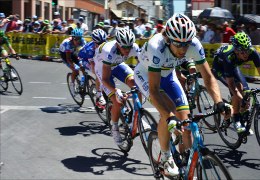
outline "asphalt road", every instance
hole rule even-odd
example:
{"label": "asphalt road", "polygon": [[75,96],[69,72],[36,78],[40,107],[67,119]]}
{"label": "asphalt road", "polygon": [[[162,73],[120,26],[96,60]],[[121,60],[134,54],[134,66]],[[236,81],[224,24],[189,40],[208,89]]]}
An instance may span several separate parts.
{"label": "asphalt road", "polygon": [[[48,62],[23,59],[19,61],[11,61],[20,74],[24,85],[24,91],[21,96],[17,95],[12,88],[0,95],[1,105],[0,109],[1,125],[1,152],[0,161],[4,163],[0,167],[0,179],[114,179],[153,179],[151,168],[147,157],[137,137],[134,141],[134,145],[128,155],[124,155],[115,145],[108,129],[102,122],[94,111],[89,99],[87,99],[81,109],[76,105],[70,96],[66,83],[66,75],[69,70],[64,64],[55,62]],[[259,179],[260,175],[260,149],[254,136],[249,137],[247,145],[243,145],[237,150],[231,150],[224,144],[216,133],[205,130],[205,144],[212,150],[216,152],[228,168],[234,179]],[[146,103],[145,105],[153,114],[156,119],[159,119],[158,114],[150,104]],[[227,89],[221,85],[221,91],[224,97],[228,94]],[[250,87],[259,87],[259,84],[254,84],[250,83]],[[118,80],[117,83],[119,87],[125,88]]]}

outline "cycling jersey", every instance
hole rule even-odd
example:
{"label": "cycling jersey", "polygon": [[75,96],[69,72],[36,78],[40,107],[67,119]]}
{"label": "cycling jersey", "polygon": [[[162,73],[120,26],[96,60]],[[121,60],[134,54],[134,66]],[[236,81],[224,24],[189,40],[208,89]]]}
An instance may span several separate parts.
{"label": "cycling jersey", "polygon": [[244,63],[249,61],[253,61],[256,67],[260,67],[260,56],[257,52],[253,47],[250,49],[250,53],[248,58],[249,59],[245,61],[239,60],[235,53],[233,45],[227,45],[220,47],[216,52],[214,58],[212,67],[212,71],[215,77],[220,80],[223,84],[227,86],[227,84],[225,78],[228,77],[228,78],[233,77],[235,80],[235,82],[241,82],[244,88],[244,90],[248,90],[249,89],[248,85],[244,76],[241,72],[238,66],[243,64]]}
{"label": "cycling jersey", "polygon": [[59,50],[61,57],[61,58],[65,64],[69,67],[70,67],[69,63],[67,61],[66,57],[66,53],[69,52],[71,53],[71,60],[76,64],[78,64],[79,63],[78,58],[78,52],[80,48],[81,47],[85,45],[86,43],[84,39],[82,37],[82,41],[81,41],[79,46],[78,47],[74,46],[72,41],[72,37],[70,37],[64,40],[63,41],[60,45]]}
{"label": "cycling jersey", "polygon": [[138,57],[139,62],[135,69],[135,81],[141,91],[146,97],[150,96],[149,92],[148,79],[148,71],[153,72],[161,72],[161,77],[160,88],[167,93],[174,102],[176,106],[177,111],[182,110],[189,109],[187,99],[183,89],[176,75],[175,68],[192,59],[194,60],[195,64],[202,64],[206,62],[204,50],[201,44],[197,38],[193,38],[192,42],[187,51],[183,59],[178,59],[170,50],[169,46],[161,33],[155,35],[144,45],[140,54]]}
{"label": "cycling jersey", "polygon": [[[129,77],[133,76],[133,71],[129,66],[124,63],[129,57],[137,57],[140,51],[138,46],[135,42],[128,56],[122,56],[117,46],[116,40],[112,40],[114,41],[107,42],[100,45],[96,50],[94,58],[95,66],[95,72],[101,83],[102,81],[102,75],[103,63],[108,65],[111,66],[111,75],[110,80],[111,84],[115,85],[113,78],[114,77],[125,83]],[[105,92],[108,96],[112,95],[110,90],[103,86]]]}
{"label": "cycling jersey", "polygon": [[78,56],[81,62],[81,63],[85,69],[90,70],[91,70],[90,63],[91,62],[93,62],[93,58],[95,54],[95,43],[93,41],[86,43],[79,51]]}

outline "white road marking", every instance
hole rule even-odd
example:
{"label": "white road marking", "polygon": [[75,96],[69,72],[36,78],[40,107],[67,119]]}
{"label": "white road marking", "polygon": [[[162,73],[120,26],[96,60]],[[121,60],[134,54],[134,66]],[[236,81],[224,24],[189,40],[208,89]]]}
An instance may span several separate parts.
{"label": "white road marking", "polygon": [[0,112],[0,114],[2,114],[10,109],[2,109]]}
{"label": "white road marking", "polygon": [[51,82],[30,82],[28,83],[35,84],[51,84]]}
{"label": "white road marking", "polygon": [[59,99],[57,100],[63,99],[63,100],[68,98],[60,97],[33,97],[31,98],[38,99]]}

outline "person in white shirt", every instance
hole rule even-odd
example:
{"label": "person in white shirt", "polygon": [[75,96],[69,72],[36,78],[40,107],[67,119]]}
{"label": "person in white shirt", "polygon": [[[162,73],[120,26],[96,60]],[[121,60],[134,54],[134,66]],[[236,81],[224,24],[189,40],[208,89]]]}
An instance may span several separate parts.
{"label": "person in white shirt", "polygon": [[87,35],[89,29],[87,24],[85,23],[84,22],[84,18],[83,17],[79,17],[80,28],[83,30],[83,35]]}

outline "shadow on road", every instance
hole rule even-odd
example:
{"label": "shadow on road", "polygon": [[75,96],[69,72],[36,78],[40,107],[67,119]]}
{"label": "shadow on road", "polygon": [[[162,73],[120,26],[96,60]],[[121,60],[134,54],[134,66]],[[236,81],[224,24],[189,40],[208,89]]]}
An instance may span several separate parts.
{"label": "shadow on road", "polygon": [[80,107],[79,105],[73,104],[58,104],[57,106],[53,106],[41,108],[42,111],[48,113],[58,113],[62,114],[78,112],[81,113],[96,114],[96,112],[94,108],[92,107]]}
{"label": "shadow on road", "polygon": [[74,171],[79,172],[89,172],[94,174],[95,175],[105,175],[106,170],[107,171],[116,171],[123,170],[129,173],[134,174],[141,176],[152,176],[152,174],[147,172],[150,172],[151,170],[150,164],[142,163],[141,161],[129,158],[119,150],[118,149],[104,148],[99,148],[97,149],[93,149],[92,152],[95,156],[92,157],[78,156],[62,160],[61,162],[63,163],[65,167]]}
{"label": "shadow on road", "polygon": [[213,144],[207,144],[207,147],[214,151],[220,158],[221,159],[223,163],[227,164],[236,168],[241,168],[241,166],[244,166],[253,169],[260,170],[260,159],[252,159],[254,158],[248,159],[243,159],[243,155],[247,154],[247,152],[243,151],[233,150],[225,146]]}
{"label": "shadow on road", "polygon": [[83,135],[85,137],[89,136],[93,134],[101,134],[105,135],[110,136],[110,131],[108,127],[108,126],[101,122],[95,121],[83,121],[79,123],[79,126],[74,126],[62,127],[54,128],[60,131],[60,135],[67,136]]}

